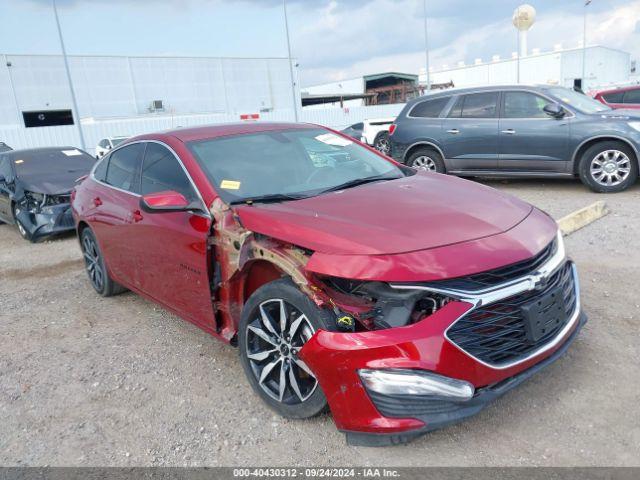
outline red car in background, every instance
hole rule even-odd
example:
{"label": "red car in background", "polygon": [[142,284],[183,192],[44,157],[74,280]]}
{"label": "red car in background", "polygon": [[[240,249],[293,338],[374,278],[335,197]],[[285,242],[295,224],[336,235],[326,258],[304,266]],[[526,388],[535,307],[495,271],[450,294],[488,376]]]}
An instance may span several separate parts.
{"label": "red car in background", "polygon": [[238,347],[241,363],[252,388],[272,409],[289,418],[308,418],[330,408],[335,422],[351,444],[382,445],[407,441],[423,433],[466,418],[561,356],[587,318],[581,313],[576,267],[567,257],[556,223],[546,214],[528,204],[490,188],[458,178],[410,169],[339,133],[314,125],[260,123],[190,128],[132,138],[108,153],[76,188],[71,203],[90,281],[97,292],[105,297],[129,289],[151,299],[222,340]]}
{"label": "red car in background", "polygon": [[632,86],[621,87],[604,90],[599,90],[589,93],[593,98],[614,109],[640,109],[640,85],[634,85]]}

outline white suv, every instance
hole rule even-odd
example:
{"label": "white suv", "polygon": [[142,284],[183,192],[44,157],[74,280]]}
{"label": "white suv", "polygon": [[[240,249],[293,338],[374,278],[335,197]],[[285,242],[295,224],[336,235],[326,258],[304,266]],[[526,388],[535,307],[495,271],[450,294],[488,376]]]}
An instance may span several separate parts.
{"label": "white suv", "polygon": [[127,136],[117,136],[105,138],[99,141],[95,149],[95,155],[97,159],[101,158],[109,151],[113,148],[121,143],[129,137]]}
{"label": "white suv", "polygon": [[341,131],[344,133],[375,148],[385,154],[389,154],[389,128],[396,118],[380,118],[376,119],[368,119],[352,125]]}

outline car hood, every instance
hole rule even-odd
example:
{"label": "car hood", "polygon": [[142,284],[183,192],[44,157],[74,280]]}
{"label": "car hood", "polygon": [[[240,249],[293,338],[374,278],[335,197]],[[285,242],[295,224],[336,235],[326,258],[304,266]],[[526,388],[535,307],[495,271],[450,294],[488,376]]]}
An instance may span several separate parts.
{"label": "car hood", "polygon": [[616,109],[611,111],[599,112],[593,115],[608,119],[633,120],[640,120],[640,111],[633,109]]}
{"label": "car hood", "polygon": [[273,204],[244,205],[235,207],[243,226],[247,229],[321,253],[373,255],[403,253],[454,244],[503,233],[520,223],[532,210],[531,206],[513,197],[474,182],[440,174],[420,172],[412,176],[390,181],[383,181],[325,194],[310,198]]}
{"label": "car hood", "polygon": [[31,174],[27,176],[21,176],[17,178],[17,186],[26,191],[50,195],[65,194],[70,192],[73,188],[77,179],[88,174],[90,169],[83,170],[73,169],[75,170],[58,172],[53,173],[49,172],[40,174]]}

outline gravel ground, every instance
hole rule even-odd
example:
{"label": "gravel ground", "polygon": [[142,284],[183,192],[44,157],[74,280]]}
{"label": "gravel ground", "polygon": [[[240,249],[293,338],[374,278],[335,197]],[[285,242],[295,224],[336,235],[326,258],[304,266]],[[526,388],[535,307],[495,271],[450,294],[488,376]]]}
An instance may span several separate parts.
{"label": "gravel ground", "polygon": [[289,421],[276,416],[257,399],[245,380],[234,348],[221,344],[201,330],[131,293],[104,300],[93,292],[83,270],[77,241],[72,236],[34,245],[22,241],[12,226],[0,225],[0,465],[101,466],[263,465],[530,466],[640,465],[640,390],[638,386],[640,305],[636,290],[640,282],[638,238],[640,234],[640,184],[621,194],[599,197],[573,181],[492,181],[487,183],[531,202],[558,218],[596,200],[606,200],[613,213],[567,238],[567,249],[579,266],[584,309],[591,319],[565,357],[467,422],[425,436],[407,445],[385,448],[349,447],[328,416],[305,421]]}

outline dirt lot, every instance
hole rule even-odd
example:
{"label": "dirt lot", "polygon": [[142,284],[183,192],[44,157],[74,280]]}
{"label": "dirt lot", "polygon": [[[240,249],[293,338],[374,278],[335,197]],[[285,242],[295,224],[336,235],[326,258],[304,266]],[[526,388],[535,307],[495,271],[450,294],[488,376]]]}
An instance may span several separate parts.
{"label": "dirt lot", "polygon": [[438,465],[640,465],[640,373],[640,299],[637,295],[640,282],[640,184],[625,193],[603,197],[590,193],[577,182],[497,181],[487,183],[534,203],[557,218],[596,200],[606,199],[613,213],[566,239],[568,250],[579,266],[584,309],[591,319],[565,357],[469,421],[428,435],[408,445],[380,449],[348,447],[328,415],[308,421],[288,421],[276,416],[259,401],[245,380],[234,348],[221,344],[197,328],[132,293],[104,300],[93,292],[83,271],[78,244],[73,236],[31,246],[12,227],[0,225],[0,465],[80,465],[89,466],[162,465],[384,465],[407,466]]}

